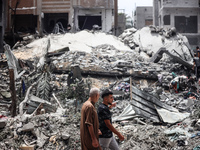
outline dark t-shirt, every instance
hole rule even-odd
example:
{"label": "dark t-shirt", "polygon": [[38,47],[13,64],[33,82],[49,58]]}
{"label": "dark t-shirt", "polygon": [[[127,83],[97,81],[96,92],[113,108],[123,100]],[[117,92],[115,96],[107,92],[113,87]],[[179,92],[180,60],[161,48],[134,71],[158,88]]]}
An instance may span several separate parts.
{"label": "dark t-shirt", "polygon": [[99,127],[99,128],[102,133],[102,135],[99,135],[99,138],[111,138],[113,135],[112,131],[108,129],[104,121],[105,120],[110,120],[111,124],[112,122],[111,115],[112,117],[112,115],[110,111],[108,106],[104,104],[100,104],[98,110]]}
{"label": "dark t-shirt", "polygon": [[196,67],[200,67],[200,61],[198,57],[194,57],[194,60]]}

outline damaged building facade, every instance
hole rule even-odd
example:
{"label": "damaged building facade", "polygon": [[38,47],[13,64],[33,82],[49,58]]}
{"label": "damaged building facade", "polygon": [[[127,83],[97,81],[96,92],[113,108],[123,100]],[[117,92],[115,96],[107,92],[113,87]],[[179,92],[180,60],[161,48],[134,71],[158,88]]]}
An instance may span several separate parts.
{"label": "damaged building facade", "polygon": [[8,20],[7,21],[7,31],[9,32],[11,28],[16,32],[22,32],[33,33],[37,31],[41,33],[50,33],[54,30],[57,25],[67,31],[67,27],[70,25],[76,31],[87,29],[91,29],[94,24],[98,25],[104,32],[108,32],[112,29],[114,20],[114,1],[110,0],[106,1],[102,0],[89,1],[81,0],[73,1],[75,0],[33,0],[29,1],[23,0],[10,0],[7,1],[9,8],[7,15]]}
{"label": "damaged building facade", "polygon": [[15,28],[15,32],[28,32],[32,33],[36,30],[40,32],[44,31],[47,32],[51,32],[53,29],[56,23],[61,22],[64,28],[67,28],[67,25],[72,22],[71,17],[73,12],[72,9],[71,4],[71,0],[33,0],[29,1],[23,0],[20,1],[16,0],[10,0],[8,1],[10,8],[8,14],[8,29],[10,29],[13,25]]}
{"label": "damaged building facade", "polygon": [[135,11],[134,18],[134,24],[135,28],[140,29],[146,26],[152,25],[153,23],[153,15],[152,11],[153,13],[153,8],[151,7],[137,7]]}
{"label": "damaged building facade", "polygon": [[175,0],[177,1],[169,0],[154,0],[153,5],[153,14],[154,24],[155,26],[166,27],[175,27],[177,31],[177,32],[181,33],[187,37],[191,46],[195,46],[199,44],[200,42],[200,27],[199,29],[200,23],[200,13],[199,15],[200,9],[200,5],[199,7],[200,1],[198,0]]}
{"label": "damaged building facade", "polygon": [[107,32],[108,32],[112,29],[114,20],[114,1],[112,0],[106,0],[108,1],[102,0],[86,0],[88,1],[82,0],[76,0],[78,1],[73,1],[74,15],[74,24],[75,30],[92,29],[93,24],[94,25],[99,25],[97,26],[101,27],[102,31]]}

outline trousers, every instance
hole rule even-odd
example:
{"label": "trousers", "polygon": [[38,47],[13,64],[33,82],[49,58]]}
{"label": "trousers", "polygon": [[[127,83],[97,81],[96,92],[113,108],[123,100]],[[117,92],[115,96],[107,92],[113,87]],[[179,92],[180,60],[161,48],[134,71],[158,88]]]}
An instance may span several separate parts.
{"label": "trousers", "polygon": [[110,150],[108,149],[115,150],[120,150],[118,145],[117,141],[116,141],[114,136],[110,137],[112,138],[99,138],[99,143],[102,149],[103,150]]}

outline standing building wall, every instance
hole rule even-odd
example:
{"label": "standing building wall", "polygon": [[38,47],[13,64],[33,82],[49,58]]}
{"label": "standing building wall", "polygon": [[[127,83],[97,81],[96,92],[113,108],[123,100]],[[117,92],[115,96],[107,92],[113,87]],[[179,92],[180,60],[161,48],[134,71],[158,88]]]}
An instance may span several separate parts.
{"label": "standing building wall", "polygon": [[[15,29],[15,32],[21,32],[19,31],[26,32],[34,32],[37,30],[40,32],[44,31],[51,32],[57,22],[61,22],[66,29],[67,25],[72,23],[72,17],[68,17],[73,15],[72,2],[74,0],[19,0],[9,0],[9,6],[13,9],[9,9],[8,20],[8,29],[12,28],[14,25]],[[16,14],[15,11],[15,7],[16,9]]]}
{"label": "standing building wall", "polygon": [[65,29],[66,29],[68,24],[72,25],[72,17],[73,13],[72,4],[72,0],[42,0],[42,6],[41,11],[44,15],[44,18],[42,19],[44,27],[44,28],[47,32],[51,32],[53,29],[56,23],[60,22]]}
{"label": "standing building wall", "polygon": [[8,32],[17,33],[25,32],[30,33],[35,33],[37,30],[41,34],[44,32],[51,33],[55,27],[56,23],[61,23],[66,30],[69,24],[74,27],[75,31],[86,29],[91,29],[94,24],[96,24],[100,26],[104,32],[108,32],[113,29],[114,21],[114,0],[106,0],[108,1],[102,0],[8,0],[8,4],[10,8],[7,16],[8,20],[7,30]]}
{"label": "standing building wall", "polygon": [[[155,21],[153,22],[159,22],[159,26],[162,27],[176,27],[176,28],[178,32],[183,34],[184,35],[188,38],[190,44],[193,48],[200,43],[200,1],[198,0],[175,0],[177,1],[171,0],[154,0],[155,7],[157,4],[157,7],[159,14],[158,18],[154,17]],[[156,12],[154,9],[154,16],[156,16]]]}
{"label": "standing building wall", "polygon": [[153,25],[153,8],[151,7],[137,7],[136,10],[134,22],[135,22],[135,27],[138,29],[140,29],[146,26]]}
{"label": "standing building wall", "polygon": [[159,26],[159,18],[158,20],[159,16],[159,10],[158,1],[160,0],[154,0],[153,3],[153,25],[155,26]]}

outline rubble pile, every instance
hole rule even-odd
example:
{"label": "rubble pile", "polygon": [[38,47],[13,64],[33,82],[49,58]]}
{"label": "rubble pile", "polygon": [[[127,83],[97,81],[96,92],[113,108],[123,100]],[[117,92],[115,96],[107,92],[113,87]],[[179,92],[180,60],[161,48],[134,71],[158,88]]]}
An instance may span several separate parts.
{"label": "rubble pile", "polygon": [[[68,33],[61,35],[50,35],[41,39],[37,39],[25,46],[18,46],[12,51],[15,57],[18,58],[19,68],[15,67],[14,69],[18,77],[15,81],[16,86],[17,108],[17,116],[11,117],[10,107],[11,105],[11,92],[9,88],[9,69],[13,66],[1,67],[0,76],[1,82],[0,87],[0,147],[4,149],[35,149],[39,150],[46,149],[80,149],[80,112],[82,104],[88,97],[88,93],[91,87],[97,87],[101,89],[109,88],[113,91],[117,106],[111,109],[113,116],[113,124],[125,137],[125,142],[118,141],[121,149],[125,150],[133,149],[137,150],[144,149],[198,149],[199,143],[200,116],[199,89],[200,85],[194,77],[194,72],[190,68],[193,55],[188,48],[188,43],[185,37],[176,32],[174,28],[167,30],[151,26],[138,30],[133,28],[127,30],[119,37],[120,41],[114,36],[95,31],[83,31],[76,33]],[[178,81],[179,89],[177,90],[171,87],[174,80]],[[16,63],[11,58],[6,61]],[[100,99],[96,106],[103,101]],[[7,104],[5,108],[1,106]]]}
{"label": "rubble pile", "polygon": [[[44,48],[47,44],[48,39],[50,39],[51,45],[50,49],[49,47],[49,52],[52,52],[62,48],[69,47],[70,51],[80,51],[90,53],[94,47],[96,47],[100,45],[109,44],[122,51],[131,51],[130,47],[123,45],[125,44],[121,42],[114,36],[99,32],[91,33],[93,32],[85,30],[77,33],[69,33],[58,35],[53,35],[44,37],[40,39],[37,39],[29,44],[13,51],[16,57],[18,58],[27,60],[28,59],[34,59],[34,57],[41,57],[44,53]],[[28,55],[31,54],[33,55]]]}
{"label": "rubble pile", "polygon": [[[137,30],[133,28],[125,30],[119,37],[119,39],[130,47],[130,48],[135,50],[139,52],[143,52],[147,58],[150,57],[156,53],[161,47],[165,47],[168,51],[180,56],[184,58],[188,61],[192,61],[192,58],[190,50],[188,50],[189,45],[186,37],[176,32],[174,28],[172,29],[158,29],[155,27],[151,26],[149,27],[145,27],[139,30]],[[163,59],[167,59],[165,56]]]}
{"label": "rubble pile", "polygon": [[[79,129],[80,115],[81,114],[75,114],[75,115],[70,112],[63,113],[57,112],[58,113],[45,114],[34,116],[31,118],[29,118],[25,116],[19,116],[14,118],[10,118],[7,120],[7,124],[3,131],[1,128],[0,138],[1,136],[1,142],[0,144],[1,148],[7,149],[11,149],[13,148],[17,149],[21,147],[21,149],[27,147],[35,149],[49,149],[80,149]],[[70,109],[73,110],[73,108]]]}
{"label": "rubble pile", "polygon": [[126,127],[121,131],[125,133],[129,133],[128,135],[126,134],[130,139],[126,139],[128,140],[122,144],[121,149],[126,150],[130,150],[128,149],[134,150],[143,149],[147,149],[151,150],[156,149],[171,149],[174,147],[174,143],[173,143],[166,137],[162,131],[163,131],[163,127],[156,126],[150,125],[129,125],[131,124],[130,122],[128,126],[127,124]]}

